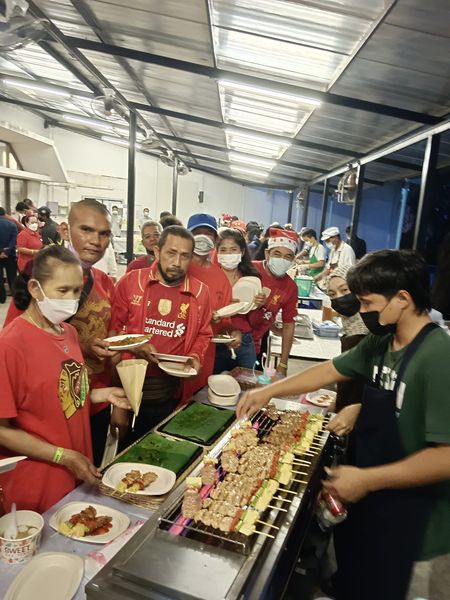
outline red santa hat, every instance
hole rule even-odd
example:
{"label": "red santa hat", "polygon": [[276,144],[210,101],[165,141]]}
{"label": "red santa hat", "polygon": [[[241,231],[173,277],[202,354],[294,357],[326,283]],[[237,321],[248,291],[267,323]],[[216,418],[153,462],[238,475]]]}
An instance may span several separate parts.
{"label": "red santa hat", "polygon": [[290,230],[279,229],[275,228],[271,228],[269,231],[268,249],[276,247],[284,247],[296,253],[298,245],[298,235],[296,231]]}

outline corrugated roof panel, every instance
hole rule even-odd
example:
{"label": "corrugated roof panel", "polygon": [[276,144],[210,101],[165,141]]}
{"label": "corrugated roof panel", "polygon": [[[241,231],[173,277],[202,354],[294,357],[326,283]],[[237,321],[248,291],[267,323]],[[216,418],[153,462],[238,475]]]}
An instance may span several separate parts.
{"label": "corrugated roof panel", "polygon": [[422,0],[403,0],[397,3],[387,17],[385,22],[403,27],[408,30],[415,30],[441,36],[448,37],[449,30],[448,25],[450,22],[450,3],[446,0],[433,0],[432,5]]}
{"label": "corrugated roof panel", "polygon": [[[295,145],[290,147],[288,151],[283,156],[283,160],[286,160],[290,162],[296,162],[300,164],[307,164],[315,166],[317,168],[322,168],[325,172],[331,170],[336,166],[345,162],[347,157],[334,154],[322,151],[306,148],[299,145]],[[348,159],[352,158],[351,154],[349,154]]]}

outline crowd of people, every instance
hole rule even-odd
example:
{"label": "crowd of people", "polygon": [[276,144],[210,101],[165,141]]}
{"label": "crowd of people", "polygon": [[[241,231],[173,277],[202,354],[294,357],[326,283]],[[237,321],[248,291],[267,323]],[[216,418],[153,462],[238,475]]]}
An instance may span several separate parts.
{"label": "crowd of people", "polygon": [[[428,275],[424,261],[415,252],[384,250],[366,255],[365,240],[355,237],[352,245],[342,238],[338,227],[329,227],[320,233],[307,226],[298,233],[288,224],[273,223],[266,230],[254,220],[248,223],[228,215],[192,214],[185,225],[173,214],[161,214],[159,220],[151,220],[148,209],[140,224],[144,254],[135,258],[117,283],[99,267],[111,246],[119,216],[91,198],[71,205],[67,223],[55,224],[47,207],[36,208],[25,201],[16,205],[17,220],[0,208],[0,261],[13,297],[0,338],[0,378],[3,387],[0,408],[0,456],[19,454],[30,457],[0,479],[7,511],[14,500],[19,507],[45,511],[81,481],[96,482],[109,427],[125,447],[143,435],[207,384],[208,375],[239,367],[251,369],[261,361],[262,344],[281,310],[281,352],[275,383],[244,394],[237,408],[238,417],[249,416],[275,396],[299,394],[337,383],[336,416],[329,428],[339,435],[353,434],[348,465],[332,469],[324,486],[350,505],[348,520],[336,529],[335,541],[339,572],[335,580],[336,597],[347,600],[380,598],[396,600],[404,598],[414,559],[448,553],[450,513],[450,414],[442,395],[448,377],[445,365],[450,337],[431,323]],[[304,273],[325,290],[343,325],[340,357],[287,378],[288,360],[293,342],[299,294],[293,274]],[[128,400],[120,386],[116,366],[120,360],[137,357],[148,361],[140,411],[132,428]],[[246,313],[222,318],[219,310],[235,301],[232,290],[241,277],[259,278],[262,292],[255,295],[253,309]],[[183,380],[160,369],[158,355],[186,356],[197,376]],[[112,351],[104,338],[123,333],[149,335],[149,343],[127,352]],[[216,345],[211,338],[227,334],[231,342]],[[6,288],[1,274],[0,302],[6,302]],[[379,569],[386,573],[386,579],[373,576]]]}

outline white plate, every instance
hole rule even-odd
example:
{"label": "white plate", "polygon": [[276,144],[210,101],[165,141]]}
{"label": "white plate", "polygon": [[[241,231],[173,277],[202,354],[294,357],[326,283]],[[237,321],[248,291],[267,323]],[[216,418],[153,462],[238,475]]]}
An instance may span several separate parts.
{"label": "white plate", "polygon": [[227,338],[221,337],[213,337],[212,339],[211,337],[211,342],[218,344],[227,344],[232,342],[235,341],[236,338],[232,337],[225,337]]}
{"label": "white plate", "polygon": [[[149,342],[149,338],[144,341],[140,341],[135,343],[131,343],[122,345],[116,345],[109,348],[112,351],[125,350],[139,347]],[[106,338],[102,341],[109,342],[114,342],[123,340],[127,338],[139,338],[146,334],[122,334],[124,335],[119,335]]]}
{"label": "white plate", "polygon": [[159,359],[159,360],[164,361],[179,363],[185,363],[191,358],[187,356],[175,355],[173,355],[160,353],[156,353],[153,355]]}
{"label": "white plate", "polygon": [[25,567],[14,580],[4,596],[4,600],[71,600],[75,594],[83,577],[84,569],[84,561],[79,555],[60,552],[46,552],[34,557]]}
{"label": "white plate", "polygon": [[248,308],[248,302],[238,302],[227,305],[221,308],[216,311],[217,315],[221,317],[228,317],[236,315],[242,310]]}
{"label": "white plate", "polygon": [[182,378],[186,378],[196,376],[198,372],[194,368],[190,367],[188,371],[184,371],[185,367],[183,364],[166,361],[162,361],[158,363],[159,367],[167,373],[174,376]]}
{"label": "white plate", "polygon": [[[332,391],[324,389],[320,389],[320,390],[306,394],[305,399],[310,403],[316,406],[324,407],[328,407],[336,398],[336,393]],[[329,398],[321,401],[321,396],[326,396]]]}
{"label": "white plate", "polygon": [[261,292],[261,286],[257,287],[253,282],[244,281],[242,277],[233,287],[232,290],[232,294],[233,298],[238,300],[242,302],[246,302],[252,304],[256,295]]}
{"label": "white plate", "polygon": [[143,474],[151,471],[158,475],[158,478],[145,489],[137,492],[126,492],[135,495],[141,495],[148,496],[165,494],[171,490],[176,480],[176,474],[172,471],[158,466],[136,463],[118,463],[110,467],[105,473],[102,479],[103,484],[111,488],[115,489],[126,474],[132,470],[138,470]]}
{"label": "white plate", "polygon": [[70,502],[62,507],[50,517],[49,522],[50,527],[57,531],[60,523],[70,520],[71,516],[90,506],[96,509],[98,516],[108,516],[112,517],[112,527],[107,533],[99,535],[79,537],[74,537],[70,539],[95,544],[104,544],[114,539],[122,533],[128,528],[130,521],[129,517],[123,513],[107,506],[86,502]]}
{"label": "white plate", "polygon": [[15,468],[17,463],[27,458],[27,456],[17,456],[13,457],[7,458],[0,460],[0,473],[2,473],[7,472]]}

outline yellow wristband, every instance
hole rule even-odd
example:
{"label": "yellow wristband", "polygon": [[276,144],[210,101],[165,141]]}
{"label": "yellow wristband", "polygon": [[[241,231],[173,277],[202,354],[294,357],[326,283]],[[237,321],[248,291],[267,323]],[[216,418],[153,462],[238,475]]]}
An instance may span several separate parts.
{"label": "yellow wristband", "polygon": [[287,370],[288,365],[284,363],[280,362],[279,361],[278,366],[282,368],[286,368]]}
{"label": "yellow wristband", "polygon": [[53,460],[53,462],[57,464],[60,463],[62,457],[64,452],[64,448],[60,447],[57,447],[52,460]]}

